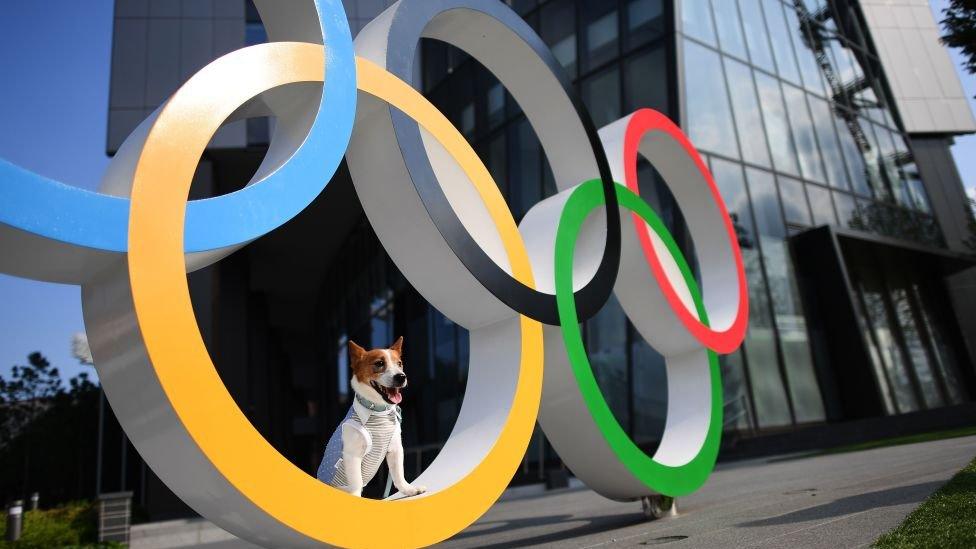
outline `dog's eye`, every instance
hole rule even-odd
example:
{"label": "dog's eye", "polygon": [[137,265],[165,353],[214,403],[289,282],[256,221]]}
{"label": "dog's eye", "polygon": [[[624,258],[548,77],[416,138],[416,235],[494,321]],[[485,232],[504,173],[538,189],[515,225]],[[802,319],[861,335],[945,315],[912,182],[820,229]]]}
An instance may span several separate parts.
{"label": "dog's eye", "polygon": [[382,361],[378,361],[374,363],[374,367],[378,368],[382,368],[384,366],[384,362]]}
{"label": "dog's eye", "polygon": [[400,361],[399,363],[398,361],[398,366],[402,367],[403,365],[402,361]]}

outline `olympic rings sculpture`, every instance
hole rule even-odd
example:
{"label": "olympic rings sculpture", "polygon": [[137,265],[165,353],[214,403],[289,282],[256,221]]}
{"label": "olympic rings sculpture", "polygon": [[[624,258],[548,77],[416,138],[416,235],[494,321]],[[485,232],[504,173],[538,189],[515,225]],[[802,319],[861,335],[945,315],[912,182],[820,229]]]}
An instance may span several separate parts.
{"label": "olympic rings sculpture", "polygon": [[[702,486],[714,466],[722,428],[722,395],[717,353],[729,353],[741,343],[749,317],[746,283],[735,233],[713,179],[693,146],[670,119],[643,109],[597,131],[552,54],[524,21],[496,0],[400,0],[369,24],[353,43],[340,0],[256,1],[271,42],[229,53],[199,71],[131,134],[112,161],[98,194],[45,179],[0,159],[0,273],[81,285],[86,326],[102,386],[126,433],[154,472],[191,507],[226,530],[260,545],[277,547],[389,545],[389,530],[406,546],[423,546],[448,538],[477,519],[501,495],[522,459],[537,419],[563,460],[584,483],[607,497],[625,500],[652,494],[684,495]],[[356,498],[318,482],[279,454],[248,421],[221,382],[195,323],[185,273],[216,261],[288,221],[309,204],[332,177],[344,155],[366,214],[382,244],[407,279],[431,304],[471,333],[468,389],[455,428],[436,460],[418,479],[429,493],[392,503]],[[489,172],[457,129],[414,88],[418,47],[423,37],[445,41],[466,51],[495,74],[521,106],[541,142],[554,173],[558,193],[534,206],[517,226]],[[669,398],[665,431],[656,453],[648,456],[624,433],[598,388],[581,339],[579,322],[594,315],[613,292],[640,334],[666,359]],[[277,122],[267,155],[248,187],[223,196],[186,202],[196,163],[213,134],[226,122],[253,116],[276,116]],[[668,184],[689,224],[703,289],[662,222],[638,194],[636,168],[638,154],[651,162]],[[389,510],[384,530],[360,529],[360,517]],[[629,212],[633,228],[620,228]]]}

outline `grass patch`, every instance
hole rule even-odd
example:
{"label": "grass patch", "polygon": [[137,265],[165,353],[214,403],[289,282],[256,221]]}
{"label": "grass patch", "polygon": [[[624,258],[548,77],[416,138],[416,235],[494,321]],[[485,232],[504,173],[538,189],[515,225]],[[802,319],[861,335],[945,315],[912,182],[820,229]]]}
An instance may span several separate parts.
{"label": "grass patch", "polygon": [[928,547],[935,548],[969,548],[976,547],[976,459],[934,493],[906,518],[904,522],[892,531],[880,537],[875,543],[875,547],[882,549],[892,549]]}
{"label": "grass patch", "polygon": [[899,445],[919,443],[954,438],[976,435],[976,425],[962,428],[895,437],[842,446],[825,450],[815,455],[825,455],[852,452]]}

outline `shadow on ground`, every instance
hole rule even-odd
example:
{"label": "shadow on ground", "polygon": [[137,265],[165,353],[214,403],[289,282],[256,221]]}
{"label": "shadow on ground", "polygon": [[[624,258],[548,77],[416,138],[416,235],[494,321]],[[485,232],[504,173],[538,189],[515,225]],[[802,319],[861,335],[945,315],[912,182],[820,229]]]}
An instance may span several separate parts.
{"label": "shadow on ground", "polygon": [[476,527],[491,526],[487,528],[480,528],[464,531],[451,539],[458,541],[505,531],[512,532],[524,528],[540,526],[549,526],[562,523],[585,523],[571,528],[527,538],[522,538],[508,542],[492,543],[492,547],[519,547],[538,544],[553,543],[567,539],[626,527],[641,523],[647,520],[639,510],[636,512],[617,515],[606,515],[594,517],[583,517],[567,514],[532,517],[504,520],[489,521],[478,523]]}
{"label": "shadow on ground", "polygon": [[928,482],[898,487],[841,498],[827,503],[772,517],[738,524],[741,527],[759,527],[822,520],[877,508],[921,502],[941,486],[943,482]]}

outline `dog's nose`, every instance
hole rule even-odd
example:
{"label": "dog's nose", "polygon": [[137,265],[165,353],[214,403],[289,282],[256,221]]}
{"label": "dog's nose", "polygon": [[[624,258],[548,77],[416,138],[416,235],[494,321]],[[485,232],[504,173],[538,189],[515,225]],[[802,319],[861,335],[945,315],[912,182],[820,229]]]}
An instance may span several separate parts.
{"label": "dog's nose", "polygon": [[405,384],[407,379],[406,375],[402,373],[398,373],[393,376],[393,379],[395,383],[399,386],[401,386]]}

